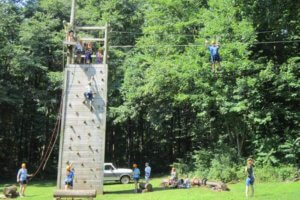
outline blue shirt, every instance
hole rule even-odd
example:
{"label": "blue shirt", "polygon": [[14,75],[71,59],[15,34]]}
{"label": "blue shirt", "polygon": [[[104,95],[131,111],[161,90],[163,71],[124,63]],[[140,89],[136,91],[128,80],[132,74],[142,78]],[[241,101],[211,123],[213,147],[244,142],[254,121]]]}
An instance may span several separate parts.
{"label": "blue shirt", "polygon": [[70,171],[67,176],[66,181],[69,182],[73,182],[74,174],[74,172],[72,171]]}
{"label": "blue shirt", "polygon": [[27,180],[27,175],[28,177],[27,170],[28,169],[24,169],[22,168],[20,169],[19,169],[17,177],[18,180],[23,181]]}
{"label": "blue shirt", "polygon": [[139,178],[140,176],[140,170],[138,168],[134,168],[133,173],[133,178]]}
{"label": "blue shirt", "polygon": [[213,56],[219,55],[218,49],[219,51],[219,46],[209,46],[209,50],[212,57]]}

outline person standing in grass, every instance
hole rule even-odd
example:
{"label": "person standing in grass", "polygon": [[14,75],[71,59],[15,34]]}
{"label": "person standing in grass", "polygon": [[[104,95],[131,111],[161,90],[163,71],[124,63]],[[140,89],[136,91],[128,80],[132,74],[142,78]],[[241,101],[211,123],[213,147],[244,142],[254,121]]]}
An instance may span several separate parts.
{"label": "person standing in grass", "polygon": [[247,161],[247,166],[245,168],[245,173],[247,174],[246,183],[246,197],[248,197],[249,187],[251,188],[251,197],[255,196],[254,195],[254,180],[255,182],[254,171],[253,166],[254,162],[252,158],[248,158]]}
{"label": "person standing in grass", "polygon": [[17,177],[17,182],[20,183],[20,195],[21,197],[25,196],[25,192],[28,181],[27,179],[28,177],[32,177],[32,175],[28,175],[26,167],[26,164],[24,163],[22,163],[21,167],[18,172]]}
{"label": "person standing in grass", "polygon": [[135,191],[137,194],[138,190],[138,184],[140,176],[140,171],[138,167],[137,168],[137,164],[133,164],[133,178],[135,185]]}
{"label": "person standing in grass", "polygon": [[151,172],[151,167],[150,167],[148,162],[146,162],[145,165],[145,182],[148,183],[149,183]]}

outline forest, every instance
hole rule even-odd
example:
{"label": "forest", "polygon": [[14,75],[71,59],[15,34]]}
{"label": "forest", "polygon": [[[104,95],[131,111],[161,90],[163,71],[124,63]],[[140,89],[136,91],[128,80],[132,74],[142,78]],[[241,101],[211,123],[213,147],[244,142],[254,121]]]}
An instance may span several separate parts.
{"label": "forest", "polygon": [[[233,171],[244,165],[247,158],[253,157],[257,167],[290,167],[300,175],[300,22],[300,2],[293,0],[90,0],[86,1],[78,0],[76,25],[104,25],[107,21],[110,25],[109,38],[109,72],[105,161],[114,163],[118,166],[131,167],[133,162],[142,165],[149,161],[154,174],[169,172],[171,165],[175,165],[184,173],[197,173],[203,176],[207,175],[227,181],[234,179]],[[27,162],[29,171],[35,171],[45,153],[59,114],[59,107],[61,99],[65,50],[63,46],[64,34],[63,20],[69,21],[71,6],[70,0],[0,0],[0,169],[0,179],[10,179],[15,177],[17,170],[22,162]],[[221,66],[216,72],[212,72],[209,53],[204,40],[212,41],[216,39],[220,44]],[[58,160],[58,141],[45,169],[40,172],[39,177],[55,178]],[[218,174],[218,169],[229,169],[226,173]]]}

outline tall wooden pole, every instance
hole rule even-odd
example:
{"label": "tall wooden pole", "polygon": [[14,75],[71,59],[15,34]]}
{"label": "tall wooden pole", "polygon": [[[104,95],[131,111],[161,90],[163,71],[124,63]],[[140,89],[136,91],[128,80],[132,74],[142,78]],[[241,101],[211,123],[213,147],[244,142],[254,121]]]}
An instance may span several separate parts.
{"label": "tall wooden pole", "polygon": [[[71,31],[72,30],[74,33],[75,35],[75,21],[76,5],[76,0],[72,0],[71,13],[70,17],[70,21],[69,26]],[[74,47],[72,46],[71,45],[68,49],[67,64],[73,64],[74,62]]]}
{"label": "tall wooden pole", "polygon": [[76,5],[76,0],[72,0],[71,14],[70,19],[70,25],[72,28],[73,30],[74,28],[73,29],[74,26],[75,19]]}
{"label": "tall wooden pole", "polygon": [[104,38],[105,36],[104,41],[104,58],[103,63],[106,64],[107,64],[108,47],[108,23],[106,23],[105,26],[105,31]]}

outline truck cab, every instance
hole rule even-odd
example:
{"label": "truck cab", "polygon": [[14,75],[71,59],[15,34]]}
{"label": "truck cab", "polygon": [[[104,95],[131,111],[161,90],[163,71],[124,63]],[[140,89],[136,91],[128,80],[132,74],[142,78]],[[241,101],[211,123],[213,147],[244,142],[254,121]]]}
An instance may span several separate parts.
{"label": "truck cab", "polygon": [[113,181],[118,181],[123,184],[128,184],[132,178],[133,173],[132,169],[121,168],[117,168],[111,163],[105,163],[104,166],[104,182]]}

